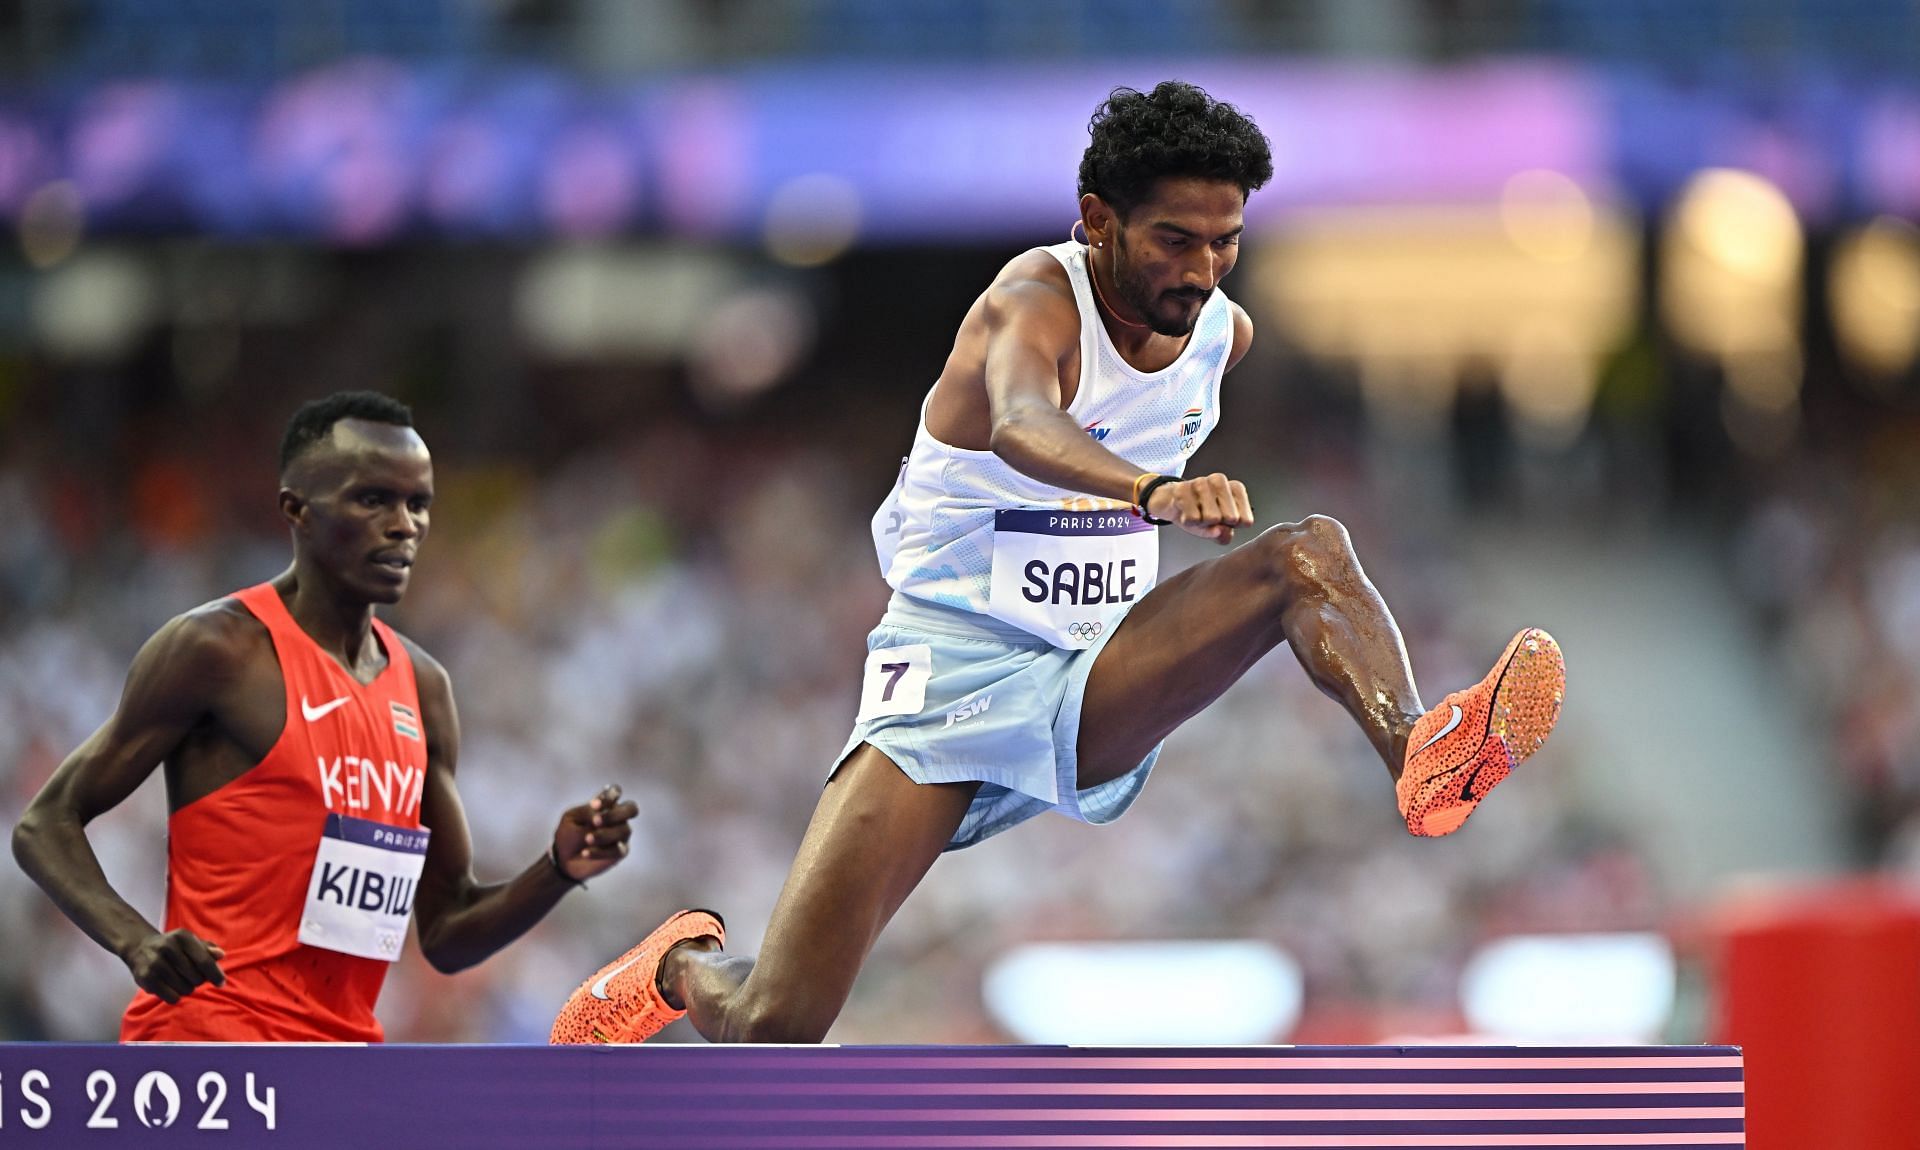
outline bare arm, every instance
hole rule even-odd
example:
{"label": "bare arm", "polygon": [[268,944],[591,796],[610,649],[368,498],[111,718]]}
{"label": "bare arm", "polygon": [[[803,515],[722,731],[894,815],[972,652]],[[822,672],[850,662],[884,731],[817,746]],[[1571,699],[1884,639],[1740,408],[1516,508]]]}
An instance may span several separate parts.
{"label": "bare arm", "polygon": [[588,802],[564,811],[552,843],[553,854],[567,874],[564,878],[544,856],[508,882],[482,885],[473,874],[471,836],[455,783],[460,733],[449,678],[437,662],[410,643],[417,673],[428,762],[421,820],[433,831],[416,903],[419,937],[424,955],[436,969],[448,974],[475,965],[521,936],[543,918],[575,884],[616,865],[626,854],[635,804],[619,802],[619,788],[610,786]]}
{"label": "bare arm", "polygon": [[195,725],[211,717],[221,693],[236,681],[241,637],[232,620],[204,610],[173,619],[147,642],[132,664],[120,704],[110,719],[63,762],[32,801],[12,834],[12,852],[21,867],[86,934],[127,963],[138,985],[171,1003],[203,982],[224,983],[217,961],[224,952],[183,930],[162,934],[111,887],[83,830],[90,821],[124,801],[183,740]]}
{"label": "bare arm", "polygon": [[989,448],[1009,465],[1041,482],[1098,497],[1128,501],[1141,470],[1089,437],[1062,407],[1061,365],[1079,344],[1080,318],[1069,288],[1035,279],[1018,279],[997,284],[986,293],[984,316],[988,331],[984,374],[991,421]]}
{"label": "bare arm", "polygon": [[[1080,317],[1069,288],[1039,279],[1011,279],[994,285],[986,294],[984,315],[988,332],[984,375],[991,420],[990,449],[1011,467],[1044,483],[1097,497],[1131,502],[1142,471],[1086,434],[1062,407],[1061,366],[1079,343]],[[1210,475],[1159,486],[1149,498],[1149,513],[1224,544],[1231,541],[1235,527],[1253,523],[1244,485],[1223,475]],[[1240,328],[1241,313],[1236,315],[1235,351],[1243,351]]]}

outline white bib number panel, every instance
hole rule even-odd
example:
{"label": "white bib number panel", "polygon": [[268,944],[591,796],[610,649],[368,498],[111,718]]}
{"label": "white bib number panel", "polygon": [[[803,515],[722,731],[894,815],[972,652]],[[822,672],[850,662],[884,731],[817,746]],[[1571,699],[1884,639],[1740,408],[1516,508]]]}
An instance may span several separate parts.
{"label": "white bib number panel", "polygon": [[1063,649],[1086,649],[1116,624],[1126,611],[1153,587],[1157,577],[1158,539],[1153,527],[1125,509],[1088,512],[1014,509],[996,511],[989,615],[1019,627]]}
{"label": "white bib number panel", "polygon": [[873,650],[869,653],[863,675],[861,705],[856,721],[861,722],[877,717],[918,714],[924,706],[926,689],[932,673],[931,646],[925,643]]}
{"label": "white bib number panel", "polygon": [[298,935],[298,942],[356,956],[392,962],[399,957],[426,855],[430,829],[404,828],[329,812],[317,852]]}

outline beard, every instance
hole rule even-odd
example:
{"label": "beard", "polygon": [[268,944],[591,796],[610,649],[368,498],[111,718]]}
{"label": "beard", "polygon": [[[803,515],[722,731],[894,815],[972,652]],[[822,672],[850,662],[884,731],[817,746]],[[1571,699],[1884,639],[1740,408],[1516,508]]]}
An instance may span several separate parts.
{"label": "beard", "polygon": [[1116,257],[1113,263],[1113,275],[1116,291],[1126,305],[1142,317],[1152,331],[1160,335],[1177,338],[1190,335],[1201,311],[1196,306],[1189,316],[1186,306],[1195,303],[1204,305],[1212,291],[1177,290],[1155,293],[1145,275],[1134,269],[1128,255],[1123,231],[1116,236]]}

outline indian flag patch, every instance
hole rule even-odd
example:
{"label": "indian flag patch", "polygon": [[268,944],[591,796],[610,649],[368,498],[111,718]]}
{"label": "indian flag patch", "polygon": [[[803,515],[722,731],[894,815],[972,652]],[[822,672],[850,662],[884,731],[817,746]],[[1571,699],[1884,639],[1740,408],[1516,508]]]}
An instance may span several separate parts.
{"label": "indian flag patch", "polygon": [[1180,449],[1183,454],[1190,453],[1195,449],[1197,437],[1204,420],[1203,409],[1195,407],[1189,409],[1182,415],[1179,429],[1180,433]]}
{"label": "indian flag patch", "polygon": [[420,724],[414,709],[398,702],[390,702],[394,730],[398,735],[421,742]]}

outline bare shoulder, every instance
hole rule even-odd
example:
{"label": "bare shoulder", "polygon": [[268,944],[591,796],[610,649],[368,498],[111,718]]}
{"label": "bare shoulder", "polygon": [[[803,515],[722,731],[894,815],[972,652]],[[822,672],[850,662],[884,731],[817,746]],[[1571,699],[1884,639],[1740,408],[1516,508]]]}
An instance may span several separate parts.
{"label": "bare shoulder", "polygon": [[1228,300],[1233,322],[1233,334],[1232,345],[1227,363],[1227,370],[1230,370],[1240,362],[1250,348],[1254,333],[1253,321],[1243,307],[1235,301]]}
{"label": "bare shoulder", "polygon": [[1042,249],[1032,249],[1010,260],[995,278],[983,297],[987,320],[991,327],[1001,330],[1013,328],[1059,333],[1066,347],[1078,346],[1079,313],[1072,286],[1065,269],[1058,260]]}
{"label": "bare shoulder", "polygon": [[131,722],[168,721],[202,714],[234,690],[267,674],[278,674],[268,628],[234,598],[212,601],[174,617],[155,632],[142,647],[129,672],[120,714]]}
{"label": "bare shoulder", "polygon": [[451,694],[450,676],[443,665],[420,644],[397,630],[393,630],[394,634],[405,648],[414,666],[416,681],[423,700],[430,694]]}
{"label": "bare shoulder", "polygon": [[1020,253],[1005,264],[992,283],[995,287],[1019,284],[1043,284],[1072,299],[1071,284],[1065,268],[1059,260],[1043,248],[1033,248]]}
{"label": "bare shoulder", "polygon": [[989,298],[998,295],[1008,300],[1019,299],[1039,305],[1049,303],[1063,304],[1070,309],[1077,311],[1071,284],[1065,268],[1057,259],[1042,249],[1036,248],[1023,252],[1005,264],[988,288]]}
{"label": "bare shoulder", "polygon": [[222,598],[202,605],[176,616],[155,633],[147,648],[178,670],[229,678],[247,668],[255,659],[272,656],[271,636],[266,626],[235,598]]}

